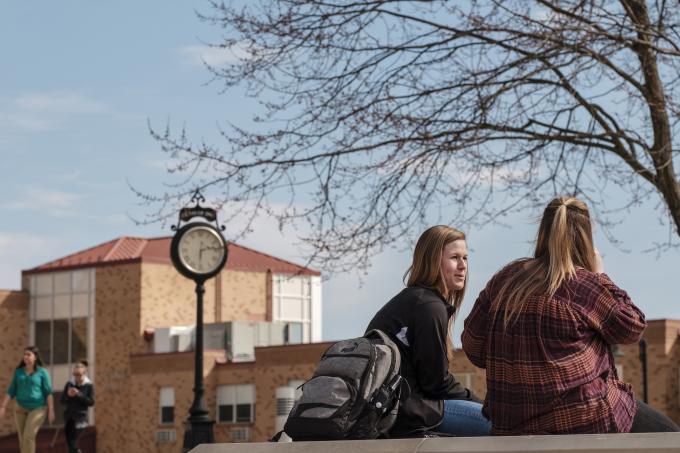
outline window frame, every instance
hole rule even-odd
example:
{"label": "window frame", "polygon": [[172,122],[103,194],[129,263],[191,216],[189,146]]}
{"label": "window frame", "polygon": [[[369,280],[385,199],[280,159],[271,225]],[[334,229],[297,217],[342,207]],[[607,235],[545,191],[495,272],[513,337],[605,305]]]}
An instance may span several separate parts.
{"label": "window frame", "polygon": [[[175,391],[174,387],[168,386],[160,386],[158,389],[158,407],[159,425],[164,426],[174,426],[176,421],[175,412],[175,407],[176,403],[175,396]],[[171,391],[172,405],[164,404],[164,391]],[[172,409],[171,416],[172,414],[172,421],[164,421],[164,409]]]}
{"label": "window frame", "polygon": [[[223,384],[217,386],[216,393],[216,423],[221,424],[251,424],[255,422],[256,396],[256,388],[254,384]],[[239,420],[239,408],[244,408],[242,407],[247,406],[249,410],[249,416],[248,420],[243,419]],[[231,407],[231,419],[222,419],[222,408]],[[224,400],[219,396],[226,394]]]}

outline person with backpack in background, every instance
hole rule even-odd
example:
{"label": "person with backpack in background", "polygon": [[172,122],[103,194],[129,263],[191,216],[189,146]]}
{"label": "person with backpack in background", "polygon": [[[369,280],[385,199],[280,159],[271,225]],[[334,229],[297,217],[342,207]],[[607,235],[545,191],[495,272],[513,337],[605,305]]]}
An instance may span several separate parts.
{"label": "person with backpack in background", "polygon": [[50,375],[44,365],[37,347],[29,346],[24,349],[23,357],[15,371],[10,385],[0,407],[0,421],[4,418],[9,399],[16,398],[14,414],[21,453],[36,453],[36,436],[47,415],[49,423],[53,423],[55,419],[54,407]]}
{"label": "person with backpack in background", "polygon": [[625,291],[621,289],[604,273],[602,259],[593,244],[591,218],[586,204],[572,196],[552,199],[545,209],[540,224],[533,258],[523,258],[506,265],[486,285],[465,322],[462,338],[463,349],[472,363],[486,370],[487,391],[483,412],[492,422],[494,435],[565,434],[633,432],[679,431],[678,426],[665,416],[634,397],[632,387],[618,379],[611,347],[617,344],[630,344],[640,340],[646,326],[644,315],[633,303]]}
{"label": "person with backpack in background", "polygon": [[61,404],[65,407],[64,414],[64,433],[70,453],[79,453],[81,450],[77,447],[79,437],[87,426],[88,408],[94,405],[95,392],[94,387],[87,375],[88,362],[84,359],[81,359],[74,365],[72,378],[66,383],[61,396]]}
{"label": "person with backpack in background", "polygon": [[430,431],[459,436],[482,436],[490,434],[491,423],[482,415],[482,401],[469,389],[463,387],[449,371],[449,354],[452,350],[451,333],[452,324],[463,300],[468,276],[468,255],[465,234],[451,227],[441,225],[432,227],[423,232],[414,249],[412,262],[404,277],[408,286],[382,307],[370,322],[367,331],[376,329],[386,333],[401,351],[401,374],[409,384],[410,394],[399,406],[395,423],[389,432],[390,437],[407,437],[425,435]]}

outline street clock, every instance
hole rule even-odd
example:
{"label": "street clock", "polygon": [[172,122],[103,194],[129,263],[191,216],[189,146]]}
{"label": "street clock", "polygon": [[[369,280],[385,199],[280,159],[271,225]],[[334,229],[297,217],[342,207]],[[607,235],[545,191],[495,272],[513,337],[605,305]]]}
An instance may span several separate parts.
{"label": "street clock", "polygon": [[220,231],[212,225],[205,222],[191,222],[183,226],[176,232],[171,244],[171,256],[173,264],[178,271],[186,277],[195,280],[205,280],[211,278],[221,271],[226,262],[228,253],[226,243]]}

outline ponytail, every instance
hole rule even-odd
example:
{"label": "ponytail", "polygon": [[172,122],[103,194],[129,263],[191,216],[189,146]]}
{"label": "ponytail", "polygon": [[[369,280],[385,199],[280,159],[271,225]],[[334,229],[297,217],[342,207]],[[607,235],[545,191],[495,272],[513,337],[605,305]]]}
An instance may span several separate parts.
{"label": "ponytail", "polygon": [[557,209],[553,218],[550,234],[548,240],[549,259],[548,278],[548,287],[547,289],[548,297],[552,297],[564,280],[567,280],[575,274],[575,268],[573,263],[571,250],[574,241],[570,234],[569,227],[567,221],[567,204],[561,204]]}
{"label": "ponytail", "polygon": [[595,262],[591,220],[586,204],[575,198],[558,197],[552,200],[545,209],[540,225],[533,259],[525,259],[517,261],[523,263],[516,275],[508,279],[501,288],[496,299],[498,303],[496,310],[503,309],[504,325],[506,329],[520,314],[530,297],[537,295],[552,297],[563,283],[574,277],[578,266],[594,272]]}

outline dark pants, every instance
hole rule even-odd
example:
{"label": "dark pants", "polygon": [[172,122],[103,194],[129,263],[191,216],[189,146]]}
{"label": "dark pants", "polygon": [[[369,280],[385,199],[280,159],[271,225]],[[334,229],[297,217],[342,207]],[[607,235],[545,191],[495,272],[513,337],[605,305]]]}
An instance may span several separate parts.
{"label": "dark pants", "polygon": [[76,428],[76,422],[72,419],[68,419],[65,424],[64,429],[65,436],[69,450],[69,453],[76,453],[80,452],[77,446],[78,439],[81,434],[83,430],[82,428]]}
{"label": "dark pants", "polygon": [[630,432],[635,433],[671,432],[680,432],[680,427],[669,418],[638,399],[637,404],[637,411],[633,420],[633,424]]}

